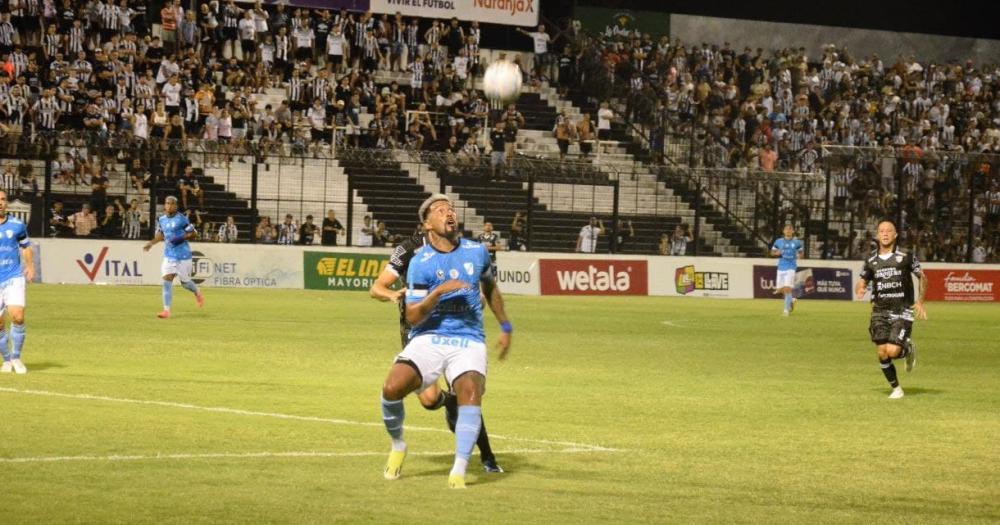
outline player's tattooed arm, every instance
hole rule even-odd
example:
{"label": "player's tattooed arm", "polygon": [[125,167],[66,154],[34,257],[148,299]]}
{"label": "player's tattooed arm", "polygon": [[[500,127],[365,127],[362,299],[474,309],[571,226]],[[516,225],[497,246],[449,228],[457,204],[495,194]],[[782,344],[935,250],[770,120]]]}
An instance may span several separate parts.
{"label": "player's tattooed arm", "polygon": [[397,281],[398,277],[391,271],[389,266],[386,266],[371,287],[369,291],[371,297],[380,301],[397,303],[401,300],[405,293],[405,288],[398,290],[392,290],[391,286]]}
{"label": "player's tattooed arm", "polygon": [[855,287],[855,294],[857,299],[859,300],[863,299],[867,285],[867,281],[863,278],[859,278],[857,283]]}

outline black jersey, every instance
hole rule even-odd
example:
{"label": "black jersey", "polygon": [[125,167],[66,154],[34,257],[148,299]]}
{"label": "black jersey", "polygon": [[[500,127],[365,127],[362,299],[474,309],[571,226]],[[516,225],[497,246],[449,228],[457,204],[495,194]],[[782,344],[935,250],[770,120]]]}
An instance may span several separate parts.
{"label": "black jersey", "polygon": [[881,256],[877,253],[866,261],[860,277],[871,284],[872,296],[872,302],[875,309],[899,311],[911,308],[915,302],[914,295],[913,276],[921,276],[921,267],[914,254],[897,251]]}
{"label": "black jersey", "polygon": [[415,234],[412,237],[405,239],[396,245],[390,257],[388,267],[398,278],[405,286],[408,266],[416,250],[425,244],[425,238],[423,234]]}
{"label": "black jersey", "polygon": [[[405,287],[408,267],[410,261],[417,250],[425,244],[425,238],[423,234],[415,234],[412,237],[405,239],[396,245],[391,255],[387,268],[398,277]],[[400,314],[400,328],[401,344],[404,349],[409,340],[409,334],[410,328],[405,315],[405,302],[402,298],[399,302]]]}
{"label": "black jersey", "polygon": [[[499,235],[495,232],[490,232],[489,234],[483,233],[478,236],[477,241],[488,247],[496,247],[499,242]],[[491,250],[489,252],[492,265],[496,265],[496,252]]]}

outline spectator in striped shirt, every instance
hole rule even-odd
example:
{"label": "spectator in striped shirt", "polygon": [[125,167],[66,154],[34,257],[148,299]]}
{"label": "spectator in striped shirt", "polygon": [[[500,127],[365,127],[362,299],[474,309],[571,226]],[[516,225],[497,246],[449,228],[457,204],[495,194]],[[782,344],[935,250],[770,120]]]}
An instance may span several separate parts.
{"label": "spectator in striped shirt", "polygon": [[295,244],[296,236],[298,229],[297,225],[294,222],[292,214],[286,214],[284,222],[278,226],[277,239],[277,244],[282,245],[291,245]]}
{"label": "spectator in striped shirt", "polygon": [[234,243],[238,241],[238,228],[232,215],[226,217],[226,222],[220,225],[217,238],[218,242],[227,243]]}

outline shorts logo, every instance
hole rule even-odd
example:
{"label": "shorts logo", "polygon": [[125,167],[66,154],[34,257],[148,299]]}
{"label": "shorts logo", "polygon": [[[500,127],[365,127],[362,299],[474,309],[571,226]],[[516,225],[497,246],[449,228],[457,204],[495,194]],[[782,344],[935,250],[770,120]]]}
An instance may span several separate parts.
{"label": "shorts logo", "polygon": [[449,270],[449,277],[452,279],[456,279],[459,277],[459,273],[457,269],[453,269]]}
{"label": "shorts logo", "polygon": [[470,340],[462,337],[453,337],[434,335],[431,339],[432,344],[439,345],[453,346],[461,348],[466,348],[469,346]]}
{"label": "shorts logo", "polygon": [[464,263],[464,268],[466,272],[469,276],[472,276],[474,272],[474,267],[473,263],[469,262],[465,262],[467,263]]}

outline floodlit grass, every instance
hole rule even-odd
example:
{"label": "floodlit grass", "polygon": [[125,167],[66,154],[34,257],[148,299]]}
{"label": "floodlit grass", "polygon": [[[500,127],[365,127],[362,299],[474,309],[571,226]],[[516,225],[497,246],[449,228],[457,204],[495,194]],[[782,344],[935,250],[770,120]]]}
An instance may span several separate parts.
{"label": "floodlit grass", "polygon": [[[381,382],[398,347],[397,310],[359,293],[208,289],[206,309],[198,312],[189,293],[176,288],[173,320],[158,321],[159,288],[40,285],[28,289],[27,376],[0,375],[0,523],[125,522],[454,523],[923,522],[995,522],[1000,519],[999,305],[929,304],[930,321],[916,324],[919,364],[911,375],[898,366],[907,398],[892,402],[867,335],[867,305],[835,302],[800,302],[792,318],[781,318],[781,302],[651,298],[508,298],[508,310],[517,329],[508,362],[491,362],[484,414],[506,475],[483,475],[474,456],[468,491],[449,491],[446,482],[454,444],[440,412],[426,412],[413,398],[407,401],[410,452],[400,481],[386,482],[380,473],[389,447],[377,403]],[[495,321],[486,315],[490,340],[496,337]]]}

